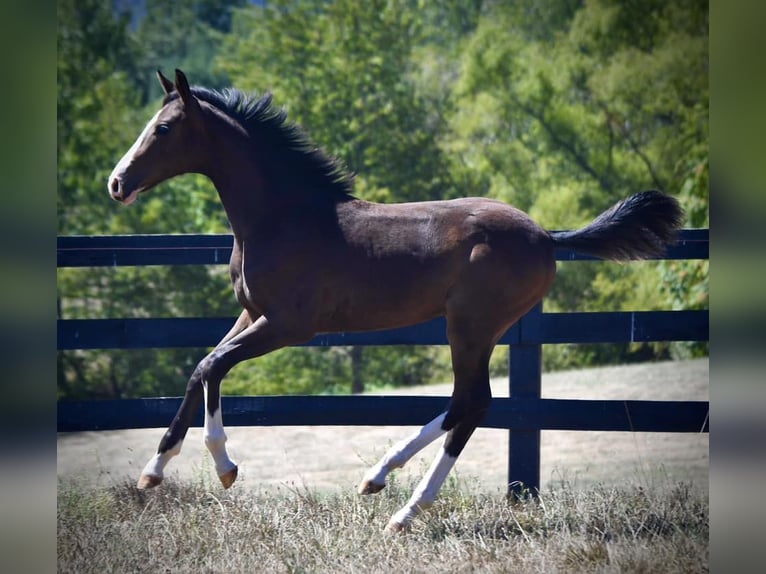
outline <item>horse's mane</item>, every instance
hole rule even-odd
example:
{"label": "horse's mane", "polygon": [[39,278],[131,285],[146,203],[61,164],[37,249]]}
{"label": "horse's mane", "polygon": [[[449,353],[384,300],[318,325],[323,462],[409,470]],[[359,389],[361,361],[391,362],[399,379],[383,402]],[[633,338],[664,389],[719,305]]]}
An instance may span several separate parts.
{"label": "horse's mane", "polygon": [[[288,121],[286,110],[273,107],[271,92],[260,96],[256,94],[247,94],[237,89],[227,88],[220,91],[194,85],[191,89],[195,97],[213,106],[237,121],[252,135],[265,144],[260,146],[259,153],[267,155],[265,165],[283,181],[298,184],[302,187],[320,190],[337,197],[348,197],[353,191],[353,177],[339,160],[326,154],[323,150],[311,142],[303,130],[297,125]],[[179,97],[178,92],[174,91],[165,97],[163,105]]]}

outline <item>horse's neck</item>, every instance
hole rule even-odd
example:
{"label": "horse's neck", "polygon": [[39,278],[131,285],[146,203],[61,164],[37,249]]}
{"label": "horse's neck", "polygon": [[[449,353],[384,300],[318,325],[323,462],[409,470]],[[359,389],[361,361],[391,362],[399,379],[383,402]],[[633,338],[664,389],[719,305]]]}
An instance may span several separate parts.
{"label": "horse's neck", "polygon": [[261,235],[264,230],[274,230],[276,225],[313,221],[321,228],[324,224],[331,225],[337,221],[336,200],[332,196],[326,195],[320,190],[304,190],[298,191],[269,184],[268,180],[255,173],[247,177],[240,173],[237,178],[230,178],[224,183],[213,180],[235,237],[240,240],[256,235]]}
{"label": "horse's neck", "polygon": [[264,165],[258,160],[263,156],[240,138],[216,138],[219,147],[211,155],[208,175],[215,185],[235,236],[241,240],[259,227],[272,228],[275,219],[284,220],[291,217],[319,219],[323,217],[334,219],[335,204],[339,199],[321,189],[310,189],[306,183],[283,173],[275,173],[271,166]]}
{"label": "horse's neck", "polygon": [[242,237],[249,225],[268,210],[268,188],[266,179],[259,165],[237,145],[225,145],[230,141],[222,137],[219,148],[215,150],[211,154],[207,175],[215,186],[235,236]]}
{"label": "horse's neck", "polygon": [[234,235],[240,239],[246,237],[253,226],[257,226],[260,219],[268,219],[272,210],[262,202],[258,201],[257,195],[246,182],[237,187],[220,188],[216,186],[222,203]]}

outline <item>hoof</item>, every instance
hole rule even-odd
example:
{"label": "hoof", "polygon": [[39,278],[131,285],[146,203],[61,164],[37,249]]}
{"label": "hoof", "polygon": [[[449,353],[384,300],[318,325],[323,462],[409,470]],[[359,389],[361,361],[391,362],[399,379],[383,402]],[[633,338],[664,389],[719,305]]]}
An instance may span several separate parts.
{"label": "hoof", "polygon": [[411,528],[409,524],[403,524],[391,519],[387,525],[384,532],[387,535],[391,535],[404,534],[409,532]]}
{"label": "hoof", "polygon": [[381,484],[376,484],[369,480],[364,480],[359,486],[358,493],[363,495],[374,494],[379,492],[385,488],[385,483]]}
{"label": "hoof", "polygon": [[137,483],[137,488],[140,490],[144,490],[152,488],[158,486],[162,482],[163,478],[155,475],[142,474],[139,479]]}
{"label": "hoof", "polygon": [[219,478],[225,490],[226,489],[230,488],[235,481],[237,477],[238,473],[238,467],[234,466],[231,470],[219,476]]}

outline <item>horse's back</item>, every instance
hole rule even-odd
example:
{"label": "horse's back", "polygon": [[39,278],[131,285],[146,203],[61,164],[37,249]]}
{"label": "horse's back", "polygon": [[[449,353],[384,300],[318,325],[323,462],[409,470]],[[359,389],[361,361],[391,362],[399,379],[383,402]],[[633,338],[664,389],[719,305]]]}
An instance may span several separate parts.
{"label": "horse's back", "polygon": [[468,240],[473,233],[484,232],[499,236],[505,235],[520,238],[526,235],[530,242],[546,242],[550,239],[547,232],[524,212],[502,201],[480,197],[468,197],[446,200],[387,204],[356,201],[351,203],[351,208],[358,225],[368,232],[379,230],[388,233],[393,231],[403,237],[407,237],[407,230],[423,233],[447,235],[454,240]]}
{"label": "horse's back", "polygon": [[339,222],[345,242],[342,255],[336,259],[338,272],[351,290],[340,314],[356,329],[359,316],[381,328],[386,323],[401,324],[424,320],[444,313],[451,293],[462,293],[474,299],[477,306],[518,298],[532,292],[534,297],[548,289],[555,267],[552,243],[547,233],[523,212],[500,201],[483,198],[464,198],[451,200],[393,204],[380,204],[356,201],[339,211]]}
{"label": "horse's back", "polygon": [[548,267],[554,258],[553,244],[549,234],[526,213],[502,201],[480,197],[469,197],[449,200],[394,205],[392,211],[400,211],[407,227],[414,220],[424,222],[428,243],[434,246],[435,250],[455,253],[467,263],[476,260],[477,250],[491,251],[507,262],[533,266],[538,263]]}

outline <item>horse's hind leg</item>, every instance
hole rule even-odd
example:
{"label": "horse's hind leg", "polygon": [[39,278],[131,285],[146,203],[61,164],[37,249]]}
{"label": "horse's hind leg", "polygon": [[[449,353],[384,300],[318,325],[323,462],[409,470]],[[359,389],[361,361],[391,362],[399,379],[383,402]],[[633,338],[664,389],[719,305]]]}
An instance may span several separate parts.
{"label": "horse's hind leg", "polygon": [[370,468],[362,480],[358,489],[359,494],[370,494],[377,493],[385,487],[387,475],[393,470],[404,466],[409,459],[414,455],[446,432],[442,425],[447,413],[445,412],[427,424],[418,432],[393,445],[377,464]]}
{"label": "horse's hind leg", "polygon": [[388,531],[400,531],[409,527],[412,521],[420,512],[433,504],[441,487],[473,432],[480,423],[490,404],[491,396],[489,381],[489,360],[495,341],[495,333],[490,331],[491,340],[487,340],[487,334],[478,322],[461,320],[448,316],[448,335],[451,347],[455,386],[448,411],[441,419],[441,431],[447,433],[441,449],[426,474],[417,486],[407,504],[394,514],[388,524]]}
{"label": "horse's hind leg", "polygon": [[483,417],[486,408],[476,411],[461,421],[449,431],[440,450],[426,474],[415,489],[407,503],[392,516],[385,530],[392,532],[398,532],[408,529],[416,516],[431,506],[437,498],[438,492],[454,466],[460,453]]}
{"label": "horse's hind leg", "polygon": [[[211,358],[212,352],[197,365],[188,383],[183,401],[172,422],[168,429],[161,439],[157,452],[144,467],[137,483],[138,489],[147,489],[158,485],[163,481],[165,467],[172,458],[180,453],[185,436],[194,419],[201,401],[207,393],[203,380],[203,365]],[[251,325],[253,321],[247,311],[243,311],[235,324],[218,345],[216,349]],[[229,466],[226,471],[229,486],[236,477],[236,465],[229,460],[234,469]],[[205,432],[216,425],[208,423],[208,409],[205,409]],[[229,476],[233,471],[234,477]],[[220,408],[218,414],[220,419]]]}

